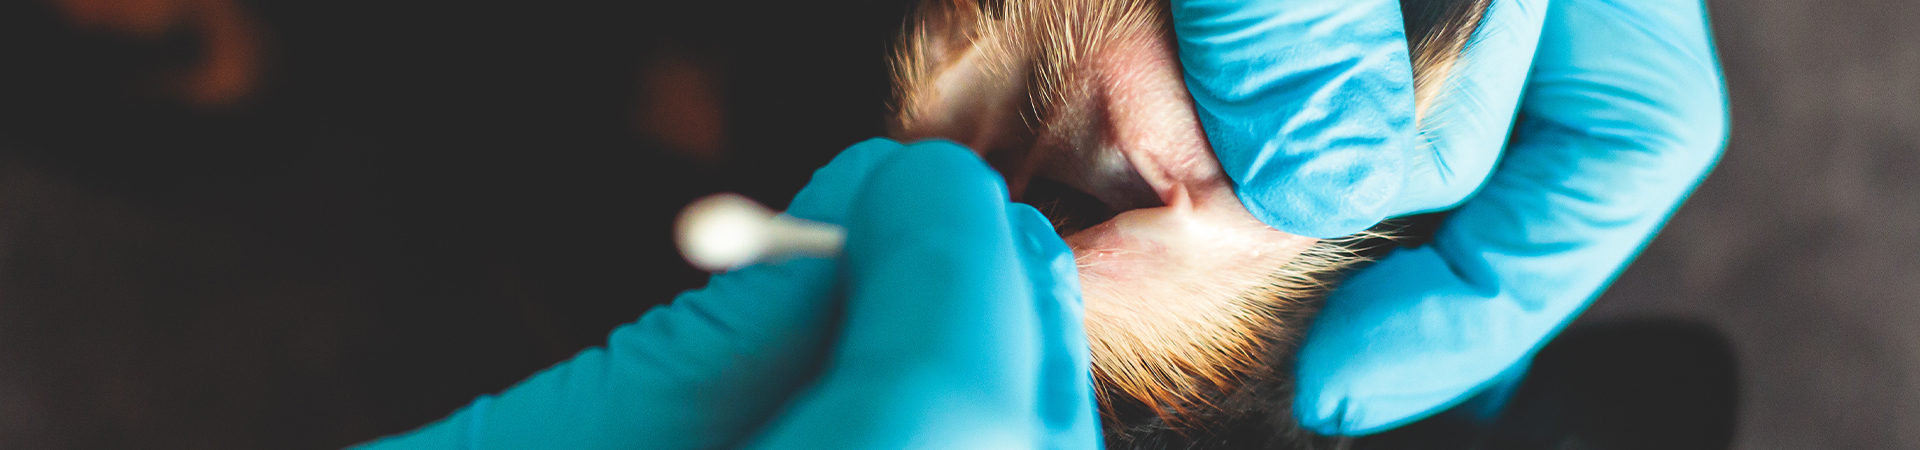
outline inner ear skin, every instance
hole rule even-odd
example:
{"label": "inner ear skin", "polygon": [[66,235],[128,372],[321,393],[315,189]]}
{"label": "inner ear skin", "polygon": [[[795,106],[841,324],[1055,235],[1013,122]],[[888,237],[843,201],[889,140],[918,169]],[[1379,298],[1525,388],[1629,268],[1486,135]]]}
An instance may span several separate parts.
{"label": "inner ear skin", "polygon": [[[1076,91],[1065,100],[1072,105],[1056,105],[1048,110],[1057,112],[1047,119],[1031,146],[1036,155],[1030,158],[1036,166],[1034,174],[1055,180],[1097,199],[1108,209],[1108,217],[1123,211],[1164,205],[1154,189],[1138,172],[1133,163],[1114,143],[1122,142],[1110,109],[1111,96],[1106,90],[1095,87]],[[1093,86],[1104,86],[1103,82]]]}

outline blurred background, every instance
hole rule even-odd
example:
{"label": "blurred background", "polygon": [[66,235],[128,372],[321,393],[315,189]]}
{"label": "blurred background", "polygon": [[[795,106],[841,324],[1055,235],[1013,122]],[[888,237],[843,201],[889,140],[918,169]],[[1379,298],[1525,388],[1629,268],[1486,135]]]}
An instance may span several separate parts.
{"label": "blurred background", "polygon": [[[272,2],[240,0],[0,0],[0,449],[189,448],[334,448],[415,427],[599,342],[610,329],[704,280],[672,251],[669,226],[676,209],[700,194],[736,190],[778,207],[841,147],[882,133],[888,85],[884,56],[910,2],[899,0],[819,2],[462,2],[427,0]],[[1920,448],[1920,161],[1920,21],[1920,3],[1882,0],[1716,2],[1709,2],[1732,101],[1733,133],[1723,162],[1645,253],[1580,321],[1675,319],[1707,324],[1731,342],[1739,369],[1735,449]]]}

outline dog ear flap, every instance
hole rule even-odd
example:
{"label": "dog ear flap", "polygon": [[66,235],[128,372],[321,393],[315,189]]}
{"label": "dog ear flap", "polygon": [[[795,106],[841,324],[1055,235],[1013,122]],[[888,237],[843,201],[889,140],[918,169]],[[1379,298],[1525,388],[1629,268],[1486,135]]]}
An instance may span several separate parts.
{"label": "dog ear flap", "polygon": [[917,57],[924,58],[921,62],[930,67],[944,67],[959,59],[974,47],[975,40],[979,38],[980,27],[987,14],[988,5],[976,0],[928,0],[920,3],[910,20],[909,43],[913,48],[903,50],[915,52]]}
{"label": "dog ear flap", "polygon": [[940,79],[956,70],[966,70],[970,56],[981,51],[978,46],[986,16],[985,5],[976,0],[924,0],[919,2],[908,18],[897,42],[891,60],[893,79],[892,113],[889,119],[889,132],[896,138],[924,138],[929,136],[913,136],[914,123],[930,120],[945,122],[937,117],[926,117],[938,114]]}
{"label": "dog ear flap", "polygon": [[902,39],[897,43],[893,62],[894,80],[893,113],[889,121],[890,135],[901,140],[943,138],[959,142],[984,153],[1008,143],[1032,138],[1021,114],[1026,110],[1026,54],[1009,50],[1008,39],[1012,39],[1003,22],[1006,12],[987,0],[923,0],[910,19]]}

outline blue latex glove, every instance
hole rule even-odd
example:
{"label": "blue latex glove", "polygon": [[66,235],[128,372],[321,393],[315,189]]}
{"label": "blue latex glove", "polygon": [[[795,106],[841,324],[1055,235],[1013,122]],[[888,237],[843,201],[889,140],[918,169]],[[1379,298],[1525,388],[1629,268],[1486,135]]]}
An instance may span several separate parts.
{"label": "blue latex glove", "polygon": [[1322,433],[1367,434],[1416,420],[1456,404],[1523,368],[1518,366],[1589,303],[1653,235],[1718,158],[1728,130],[1723,87],[1701,3],[1665,0],[1555,0],[1549,9],[1537,1],[1497,1],[1464,73],[1466,89],[1454,93],[1457,110],[1436,113],[1443,127],[1427,136],[1435,143],[1434,171],[1418,171],[1397,208],[1412,213],[1463,197],[1480,164],[1499,155],[1498,136],[1504,136],[1513,66],[1538,42],[1511,141],[1491,177],[1444,222],[1430,245],[1396,251],[1334,291],[1299,354],[1296,416],[1307,426]]}
{"label": "blue latex glove", "polygon": [[706,288],[689,292],[613,332],[606,347],[587,350],[496,395],[482,397],[445,419],[411,432],[364,445],[366,449],[671,449],[753,447],[778,448],[1096,448],[1100,445],[1075,267],[1068,249],[1037,210],[1009,202],[1003,181],[971,152],[953,143],[931,142],[908,146],[877,138],[851,147],[819,172],[792,203],[789,215],[846,226],[849,237],[842,260],[800,259],[715,275]]}

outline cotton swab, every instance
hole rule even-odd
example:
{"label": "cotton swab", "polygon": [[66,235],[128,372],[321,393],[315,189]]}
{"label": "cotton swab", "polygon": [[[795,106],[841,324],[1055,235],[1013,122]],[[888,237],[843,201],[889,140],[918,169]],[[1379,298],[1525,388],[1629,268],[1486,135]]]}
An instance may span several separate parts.
{"label": "cotton swab", "polygon": [[839,226],[778,214],[743,196],[731,193],[708,195],[693,202],[683,209],[676,222],[676,241],[683,256],[695,267],[711,272],[731,270],[760,262],[776,261],[801,256],[831,257],[839,254],[845,239],[845,230]]}

